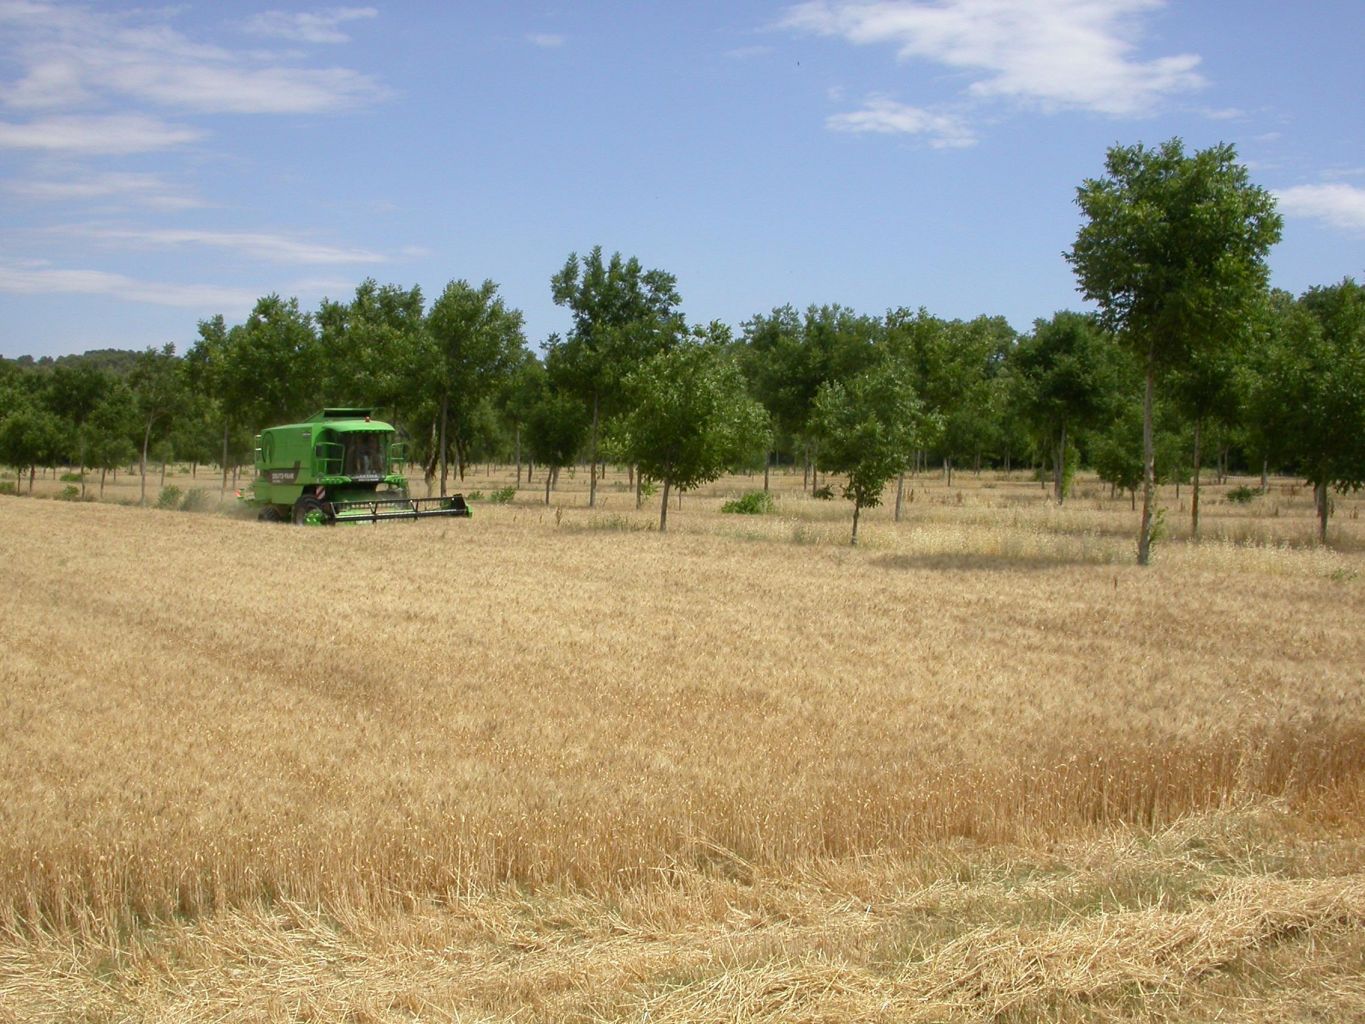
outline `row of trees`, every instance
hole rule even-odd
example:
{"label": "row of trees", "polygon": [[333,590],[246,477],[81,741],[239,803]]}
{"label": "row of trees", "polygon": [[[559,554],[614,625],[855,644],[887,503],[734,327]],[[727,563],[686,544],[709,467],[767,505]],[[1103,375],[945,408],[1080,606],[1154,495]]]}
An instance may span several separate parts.
{"label": "row of trees", "polygon": [[1365,304],[1353,280],[1295,297],[1266,290],[1265,256],[1281,230],[1271,196],[1250,183],[1229,146],[1187,155],[1174,139],[1161,146],[1111,149],[1105,175],[1077,189],[1086,222],[1067,256],[1098,315],[1062,311],[1020,336],[1001,318],[948,320],[904,307],[873,317],[839,306],[775,309],[745,322],[737,334],[724,324],[688,325],[673,275],[598,249],[570,256],[550,283],[554,300],[569,310],[572,327],[534,353],[526,343],[521,313],[507,306],[494,283],[451,282],[429,306],[419,289],[364,282],[349,301],[326,301],[313,313],[274,294],[261,299],[243,324],[205,320],[183,357],[167,348],[37,364],[5,363],[0,373],[0,462],[28,469],[60,463],[105,470],[139,460],[145,482],[148,459],[217,462],[224,472],[248,459],[254,430],[306,415],[323,404],[377,405],[408,434],[431,487],[442,492],[475,460],[501,458],[542,469],[547,501],[560,467],[587,460],[590,505],[597,504],[600,467],[607,461],[626,466],[638,489],[648,480],[662,484],[660,527],[666,529],[669,492],[694,487],[733,467],[764,468],[800,464],[805,485],[815,490],[817,470],[840,476],[853,507],[853,541],[862,511],[878,504],[889,483],[933,462],[949,477],[958,468],[1026,463],[1048,472],[1056,501],[1065,501],[1071,472],[1085,462],[1115,487],[1144,494],[1138,560],[1148,560],[1155,484],[1192,478],[1191,527],[1197,535],[1202,462],[1298,472],[1314,484],[1324,538],[1331,491],[1365,483]]}

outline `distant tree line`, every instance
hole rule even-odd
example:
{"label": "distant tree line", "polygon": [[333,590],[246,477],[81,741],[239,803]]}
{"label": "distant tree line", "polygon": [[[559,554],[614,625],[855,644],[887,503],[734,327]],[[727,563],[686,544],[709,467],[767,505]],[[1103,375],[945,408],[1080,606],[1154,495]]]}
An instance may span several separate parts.
{"label": "distant tree line", "polygon": [[894,480],[898,519],[907,473],[1029,466],[1062,504],[1077,466],[1088,466],[1113,488],[1144,497],[1138,561],[1149,558],[1153,488],[1160,482],[1191,482],[1191,532],[1199,533],[1199,482],[1206,466],[1219,478],[1232,471],[1296,473],[1315,487],[1320,536],[1325,540],[1332,494],[1365,485],[1365,299],[1352,279],[1294,296],[1267,288],[1265,258],[1281,227],[1270,195],[1250,183],[1229,146],[1186,155],[1178,139],[1156,148],[1118,147],[1109,151],[1105,175],[1077,189],[1085,222],[1067,256],[1097,314],[1061,311],[1021,335],[1000,317],[945,320],[920,307],[867,315],[839,305],[774,308],[739,325],[685,323],[674,275],[600,248],[570,256],[549,284],[555,301],[571,312],[571,328],[534,350],[525,339],[522,314],[506,304],[494,282],[453,281],[429,304],[419,289],[365,280],[348,301],[325,300],[315,312],[274,294],[261,298],[243,324],[207,319],[181,355],[170,345],[137,353],[104,350],[53,359],[0,360],[0,459],[31,492],[37,467],[71,466],[106,473],[137,464],[145,503],[148,467],[174,460],[219,468],[222,489],[250,457],[256,430],[306,416],[324,405],[374,405],[402,430],[430,488],[443,493],[477,461],[515,461],[519,486],[539,470],[548,503],[560,468],[587,462],[592,506],[604,464],[625,466],[640,502],[649,482],[663,486],[659,525],[666,530],[668,497],[734,469],[762,472],[766,491],[772,467],[800,468],[805,489],[817,490],[819,473],[833,474],[853,506],[853,543],[862,510],[876,505]]}

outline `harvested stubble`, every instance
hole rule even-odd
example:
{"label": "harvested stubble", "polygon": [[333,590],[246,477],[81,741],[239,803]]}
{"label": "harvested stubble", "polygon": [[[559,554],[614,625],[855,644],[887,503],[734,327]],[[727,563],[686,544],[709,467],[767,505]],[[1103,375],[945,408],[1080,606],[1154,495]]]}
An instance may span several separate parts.
{"label": "harvested stubble", "polygon": [[[617,980],[563,999],[495,973],[490,1015],[548,1000],[544,1013],[697,1020],[733,1003],[754,1019],[904,1019],[910,1004],[1016,1006],[1007,970],[982,987],[940,992],[881,968],[844,964],[841,899],[818,886],[806,895],[820,923],[785,946],[756,944],[732,972],[680,954],[668,893],[702,887],[710,901],[831,858],[912,858],[953,840],[1007,844],[1113,827],[1157,828],[1192,811],[1271,796],[1316,827],[1357,829],[1362,818],[1364,589],[1344,572],[1352,556],[1218,546],[1174,550],[1150,571],[1067,556],[1058,532],[906,525],[864,551],[714,536],[583,530],[588,512],[558,518],[521,508],[482,511],[472,522],[302,531],[213,518],[9,500],[2,553],[14,600],[0,608],[0,628],[14,643],[0,669],[5,747],[0,752],[0,907],[22,956],[36,956],[44,931],[82,934],[128,956],[125,937],[158,921],[190,919],[188,940],[215,943],[237,927],[261,942],[283,930],[280,961],[305,978],[299,957],[334,962],[332,919],[434,921],[455,905],[502,915],[518,886],[601,918],[623,900],[655,902],[658,961],[636,988]],[[1326,879],[1309,902],[1322,927],[1359,928],[1359,889],[1348,879],[1339,906]],[[370,1016],[390,1020],[420,975],[390,963],[393,1001]],[[1064,956],[1033,982],[1065,1001]],[[1025,943],[1028,936],[992,920],[975,942]],[[538,918],[512,942],[558,942]],[[934,953],[952,978],[952,935]],[[609,958],[616,947],[593,942],[578,953]],[[363,986],[332,994],[363,1008]],[[1230,906],[1228,893],[1207,885],[1213,904]],[[1301,890],[1259,889],[1284,903]],[[265,1015],[303,1016],[286,1002]]]}

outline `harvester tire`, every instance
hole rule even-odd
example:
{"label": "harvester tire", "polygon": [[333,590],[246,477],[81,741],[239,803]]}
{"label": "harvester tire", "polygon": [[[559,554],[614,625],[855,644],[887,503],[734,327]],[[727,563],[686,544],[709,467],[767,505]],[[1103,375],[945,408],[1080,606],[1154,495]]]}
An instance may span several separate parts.
{"label": "harvester tire", "polygon": [[262,522],[275,523],[285,522],[285,518],[281,513],[278,508],[272,505],[268,505],[261,510],[258,516],[258,520]]}
{"label": "harvester tire", "polygon": [[292,522],[297,525],[332,525],[335,521],[335,516],[329,505],[311,496],[303,496],[298,499],[292,508]]}

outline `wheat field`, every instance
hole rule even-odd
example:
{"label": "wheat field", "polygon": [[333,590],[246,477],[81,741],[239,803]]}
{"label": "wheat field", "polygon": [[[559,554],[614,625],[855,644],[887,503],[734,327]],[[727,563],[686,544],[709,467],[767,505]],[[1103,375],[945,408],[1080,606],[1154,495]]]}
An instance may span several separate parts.
{"label": "wheat field", "polygon": [[[722,516],[720,501],[762,482],[733,477],[685,498],[662,537],[615,472],[590,510],[581,471],[545,507],[534,483],[505,506],[476,501],[474,519],[303,530],[242,517],[2,497],[0,653],[0,1020],[1207,1020],[1231,1006],[1241,1019],[1349,1019],[1365,1014],[1365,693],[1365,540],[1356,499],[1338,499],[1330,549],[1313,547],[1311,495],[1286,480],[1245,508],[1206,488],[1201,543],[1190,542],[1175,493],[1152,568],[1133,566],[1130,504],[1085,481],[1060,510],[1023,477],[915,478],[901,522],[879,509],[850,550],[847,503],[806,498],[797,475],[776,477],[777,515]],[[507,485],[507,469],[476,470],[464,491]]]}

